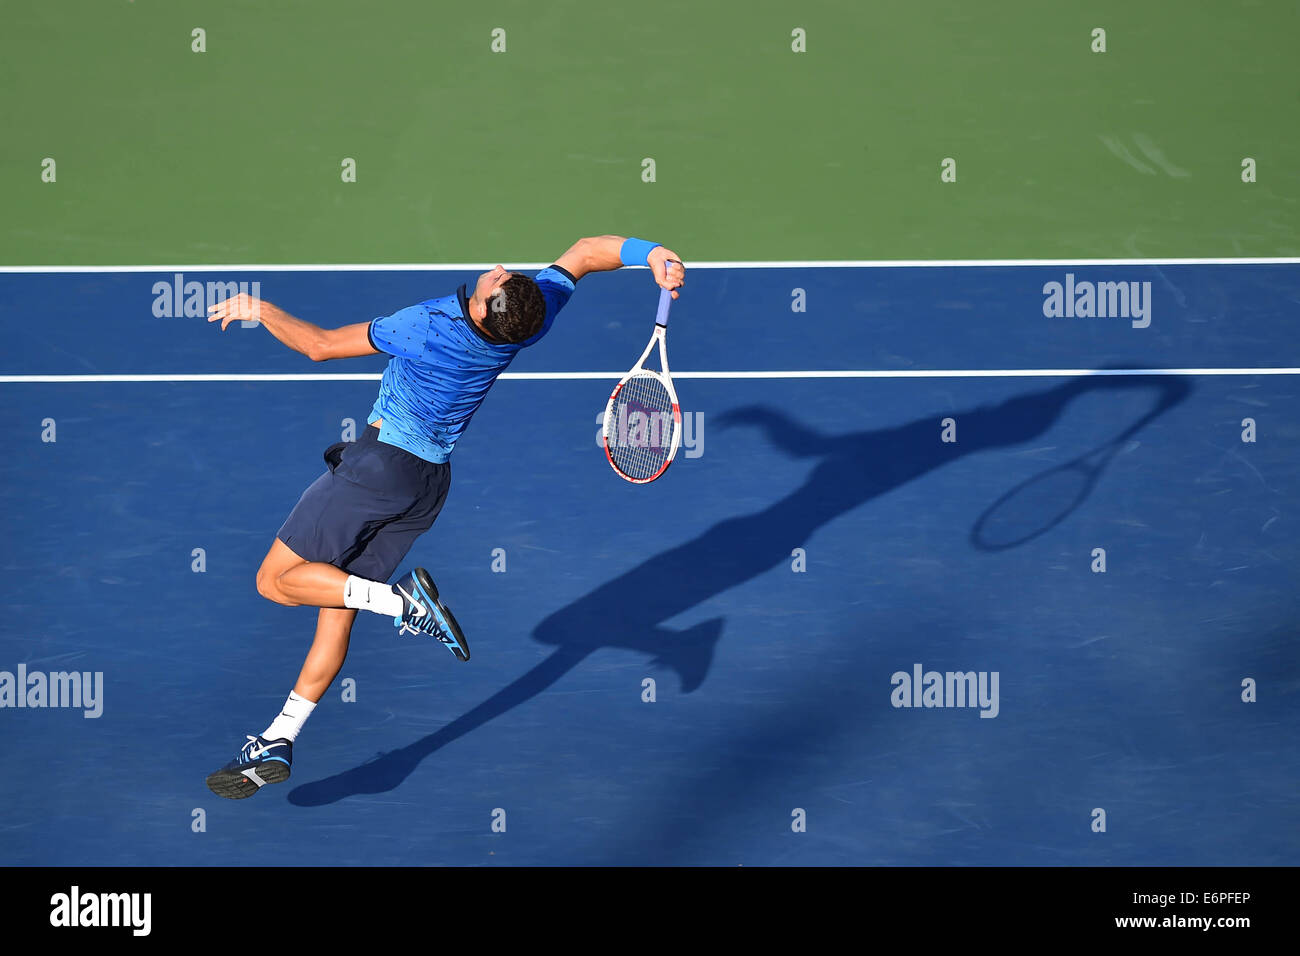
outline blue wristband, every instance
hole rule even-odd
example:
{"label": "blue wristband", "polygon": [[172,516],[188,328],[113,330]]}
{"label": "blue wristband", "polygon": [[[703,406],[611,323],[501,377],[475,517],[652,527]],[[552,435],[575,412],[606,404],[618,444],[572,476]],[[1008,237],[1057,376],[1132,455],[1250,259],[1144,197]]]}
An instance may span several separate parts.
{"label": "blue wristband", "polygon": [[626,238],[620,249],[620,259],[622,264],[626,266],[638,265],[643,266],[648,265],[648,256],[651,250],[657,247],[661,244],[637,238]]}

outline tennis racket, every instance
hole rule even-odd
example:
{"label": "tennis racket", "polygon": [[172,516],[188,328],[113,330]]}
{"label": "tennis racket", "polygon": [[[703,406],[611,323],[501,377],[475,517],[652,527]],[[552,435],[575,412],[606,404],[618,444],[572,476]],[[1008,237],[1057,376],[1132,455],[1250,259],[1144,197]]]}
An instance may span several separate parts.
{"label": "tennis racket", "polygon": [[[615,472],[627,481],[640,484],[652,482],[664,473],[678,450],[681,434],[681,415],[677,396],[671,379],[666,350],[666,328],[672,297],[670,290],[662,289],[653,332],[637,364],[621,379],[609,397],[605,412],[602,435],[606,455]],[[658,345],[659,372],[650,369],[644,364]]]}

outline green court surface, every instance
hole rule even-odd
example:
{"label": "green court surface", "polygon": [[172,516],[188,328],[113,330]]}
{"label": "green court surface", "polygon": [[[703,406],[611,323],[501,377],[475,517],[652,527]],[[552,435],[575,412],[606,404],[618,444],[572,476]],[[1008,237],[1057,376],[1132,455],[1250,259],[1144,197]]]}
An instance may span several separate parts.
{"label": "green court surface", "polygon": [[[100,0],[55,3],[13,0],[5,4],[0,59],[4,136],[0,159],[0,261],[5,264],[531,262],[557,255],[574,236],[603,232],[653,236],[694,260],[1295,256],[1300,253],[1300,73],[1295,66],[1300,6],[1291,2],[971,2],[947,0],[884,4],[836,2],[654,3],[303,2]],[[1106,53],[1091,52],[1093,28],[1106,30]],[[956,160],[956,182],[940,181],[945,158]],[[1257,162],[1257,182],[1241,181],[1246,157]],[[205,30],[206,52],[191,52],[193,29]],[[343,160],[356,160],[356,183],[342,182]],[[795,29],[806,31],[806,52],[791,51]],[[42,182],[44,159],[54,159],[56,182]],[[642,182],[644,159],[654,159],[656,182]],[[505,52],[490,49],[496,28],[505,30]]]}

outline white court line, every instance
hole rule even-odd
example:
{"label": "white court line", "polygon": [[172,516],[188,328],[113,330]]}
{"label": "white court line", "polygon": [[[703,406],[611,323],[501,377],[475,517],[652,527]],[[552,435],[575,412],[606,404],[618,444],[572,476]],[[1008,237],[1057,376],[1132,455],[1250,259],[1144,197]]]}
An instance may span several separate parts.
{"label": "white court line", "polygon": [[[1045,369],[871,370],[731,371],[684,371],[671,373],[675,379],[733,380],[738,379],[901,379],[1073,377],[1096,376],[1215,376],[1300,375],[1300,368],[1265,367],[1258,368]],[[136,383],[269,382],[317,382],[380,381],[382,373],[177,373],[167,374],[0,374],[0,384]],[[625,372],[505,372],[500,379],[528,381],[619,380]]]}
{"label": "white court line", "polygon": [[[947,260],[799,260],[686,262],[687,269],[896,268],[929,268],[1119,266],[1224,265],[1300,264],[1300,257],[1237,257],[1229,258],[1025,259]],[[0,266],[0,273],[144,273],[209,272],[274,272],[481,271],[493,269],[497,263],[309,264],[227,264],[81,266]],[[513,263],[510,268],[533,270],[546,268],[552,262]]]}

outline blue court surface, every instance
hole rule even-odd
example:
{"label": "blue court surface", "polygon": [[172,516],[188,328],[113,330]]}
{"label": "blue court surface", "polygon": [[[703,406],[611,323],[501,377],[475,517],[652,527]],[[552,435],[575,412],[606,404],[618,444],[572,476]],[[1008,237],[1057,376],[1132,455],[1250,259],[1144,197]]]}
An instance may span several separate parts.
{"label": "blue court surface", "polygon": [[[684,413],[703,424],[662,480],[640,488],[617,479],[597,445],[598,419],[614,379],[635,360],[650,333],[657,294],[644,270],[587,277],[546,341],[520,355],[511,372],[613,372],[613,376],[500,380],[456,450],[448,506],[405,563],[429,568],[472,643],[469,664],[363,614],[344,670],[298,738],[292,780],[235,803],[211,795],[203,779],[276,715],[310,643],[315,611],[274,606],[256,595],[253,575],[275,532],[351,418],[361,428],[377,389],[375,380],[106,381],[100,375],[378,374],[381,357],[313,366],[255,328],[220,332],[199,318],[155,317],[153,286],[171,272],[4,273],[0,484],[4,615],[0,628],[0,672],[103,672],[98,718],[77,707],[3,707],[0,863],[197,865],[510,864],[1299,864],[1300,597],[1300,376],[1243,371],[1299,366],[1300,264],[697,268],[673,312],[668,345]],[[263,297],[326,327],[364,320],[454,289],[471,271],[225,271],[185,277],[260,282]],[[1150,282],[1146,328],[1125,317],[1044,316],[1045,283]],[[915,670],[942,674],[938,703],[959,704],[945,675],[974,672],[990,696],[969,706],[896,706]],[[789,377],[686,377],[727,371],[789,371]],[[811,377],[827,370],[882,372],[880,377]]]}

